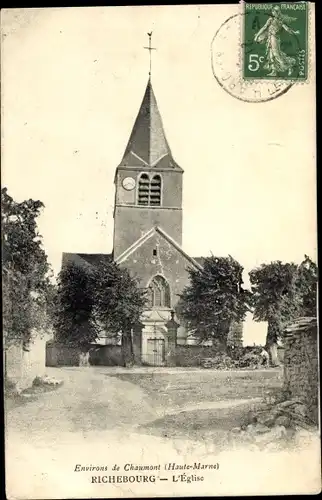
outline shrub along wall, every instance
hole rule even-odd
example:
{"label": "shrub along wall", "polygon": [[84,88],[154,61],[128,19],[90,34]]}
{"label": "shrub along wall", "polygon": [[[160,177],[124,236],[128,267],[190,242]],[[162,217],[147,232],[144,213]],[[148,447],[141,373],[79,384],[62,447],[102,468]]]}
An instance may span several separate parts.
{"label": "shrub along wall", "polygon": [[218,352],[216,349],[211,346],[187,345],[177,345],[176,350],[176,365],[184,367],[195,366],[201,366],[201,361],[206,358],[210,358],[215,357]]}
{"label": "shrub along wall", "polygon": [[311,418],[317,423],[318,419],[318,395],[319,379],[318,356],[317,321],[316,318],[301,318],[287,329],[285,339],[284,364],[284,380],[285,388],[290,391],[292,397],[297,397],[305,403],[309,409]]}

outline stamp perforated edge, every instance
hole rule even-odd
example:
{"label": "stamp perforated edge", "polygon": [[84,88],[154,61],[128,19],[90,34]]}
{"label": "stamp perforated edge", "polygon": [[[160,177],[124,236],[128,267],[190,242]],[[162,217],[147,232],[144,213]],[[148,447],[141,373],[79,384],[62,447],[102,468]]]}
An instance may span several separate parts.
{"label": "stamp perforated edge", "polygon": [[[315,26],[313,22],[314,17],[312,13],[312,8],[313,2],[306,1],[307,7],[307,78],[302,80],[294,79],[268,79],[262,78],[252,79],[251,77],[245,78],[243,75],[244,53],[243,49],[244,37],[244,25],[245,7],[247,2],[242,0],[239,2],[240,10],[240,25],[239,36],[240,34],[239,43],[239,49],[241,69],[241,77],[244,84],[251,85],[256,82],[271,83],[281,83],[290,84],[290,86],[307,85],[312,83],[312,73],[311,69],[313,64],[312,45],[312,34],[315,30]],[[288,2],[291,3],[300,3],[298,2]],[[264,3],[271,3],[269,2],[261,2]]]}

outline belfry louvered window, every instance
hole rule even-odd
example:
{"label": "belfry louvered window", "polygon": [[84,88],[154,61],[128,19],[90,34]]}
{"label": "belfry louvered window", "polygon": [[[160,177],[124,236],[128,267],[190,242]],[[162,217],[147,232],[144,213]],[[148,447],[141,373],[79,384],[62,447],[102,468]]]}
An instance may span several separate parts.
{"label": "belfry louvered window", "polygon": [[170,307],[170,289],[168,284],[166,280],[161,276],[156,276],[151,282],[148,288],[148,307]]}
{"label": "belfry louvered window", "polygon": [[161,178],[159,175],[155,175],[152,179],[150,185],[150,205],[155,206],[159,206],[161,203]]}
{"label": "belfry louvered window", "polygon": [[141,205],[149,205],[150,182],[149,176],[146,174],[142,174],[140,177],[139,181],[138,194],[138,204]]}
{"label": "belfry louvered window", "polygon": [[154,175],[151,180],[148,174],[142,173],[139,179],[138,188],[138,205],[155,206],[161,206],[161,179],[160,175]]}

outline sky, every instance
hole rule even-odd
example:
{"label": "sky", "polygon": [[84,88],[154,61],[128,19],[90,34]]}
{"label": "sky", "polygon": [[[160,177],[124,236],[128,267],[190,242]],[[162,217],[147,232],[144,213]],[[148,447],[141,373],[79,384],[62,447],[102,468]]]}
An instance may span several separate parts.
{"label": "sky", "polygon": [[46,205],[38,224],[45,248],[56,275],[60,269],[62,252],[109,253],[112,249],[114,187],[114,170],[121,160],[147,84],[149,66],[148,51],[142,48],[148,44],[147,32],[153,30],[152,82],[167,138],[175,160],[184,170],[183,215],[183,249],[192,256],[231,255],[244,265],[244,283],[248,286],[247,273],[254,267],[273,260],[301,262],[305,253],[316,259],[315,74],[311,64],[309,83],[295,85],[284,95],[266,103],[245,103],[231,96],[219,86],[212,73],[210,51],[213,36],[221,24],[241,7],[237,5],[207,6],[100,7],[94,8],[13,9],[1,13],[2,39],[2,184],[17,201],[29,198],[40,199]]}

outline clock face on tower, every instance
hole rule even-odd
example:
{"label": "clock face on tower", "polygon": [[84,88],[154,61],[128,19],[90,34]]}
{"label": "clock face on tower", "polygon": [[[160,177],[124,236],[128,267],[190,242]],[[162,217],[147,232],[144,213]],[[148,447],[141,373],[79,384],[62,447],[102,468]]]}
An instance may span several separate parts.
{"label": "clock face on tower", "polygon": [[129,191],[134,189],[136,184],[136,182],[134,178],[130,177],[126,177],[125,179],[124,177],[122,184],[124,189],[128,190]]}

